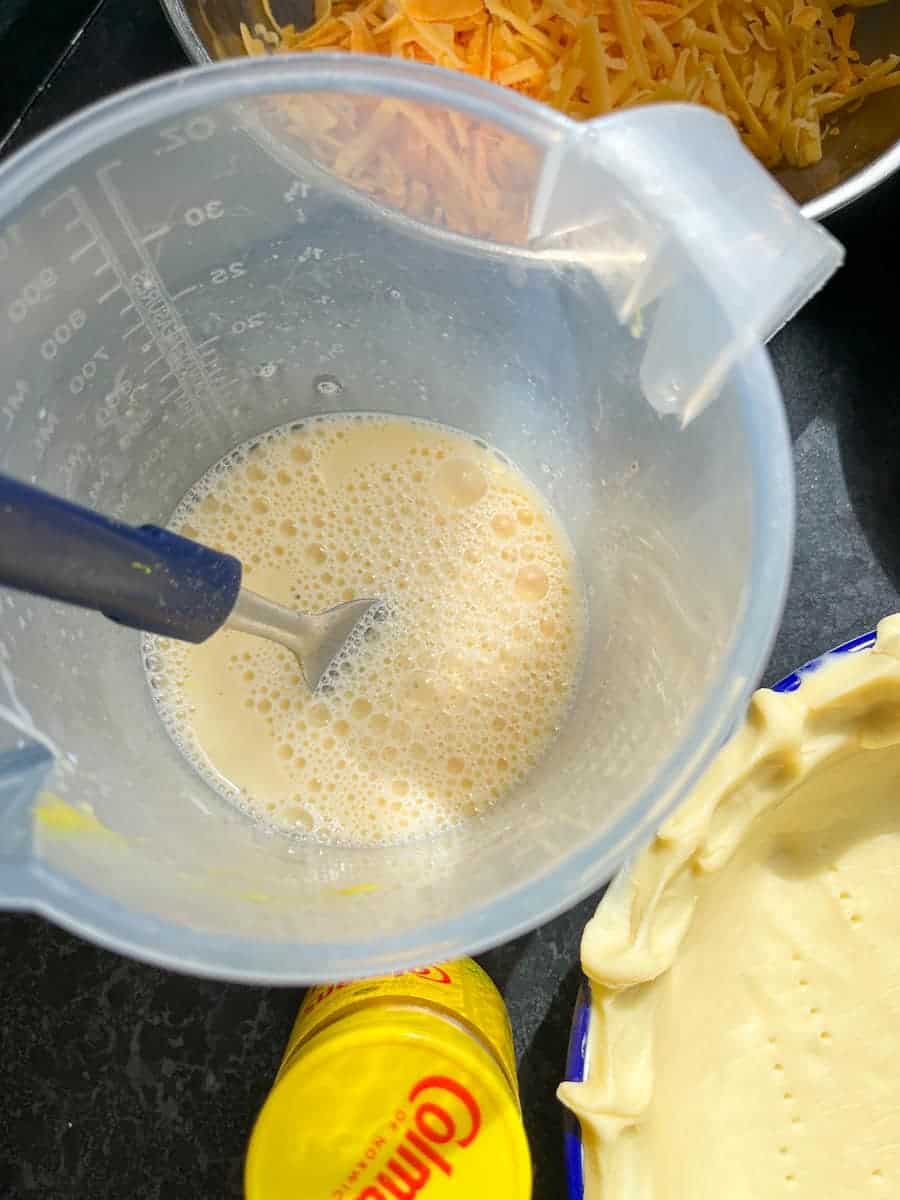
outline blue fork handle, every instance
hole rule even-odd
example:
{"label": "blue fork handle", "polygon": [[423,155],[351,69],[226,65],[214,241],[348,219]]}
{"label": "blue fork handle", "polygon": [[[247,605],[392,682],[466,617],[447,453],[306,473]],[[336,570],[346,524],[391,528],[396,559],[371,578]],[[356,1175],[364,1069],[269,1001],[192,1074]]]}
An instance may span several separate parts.
{"label": "blue fork handle", "polygon": [[202,642],[222,626],[235,606],[241,584],[242,566],[238,559],[150,524],[134,528],[0,474],[0,584],[98,611],[123,625],[189,642]]}

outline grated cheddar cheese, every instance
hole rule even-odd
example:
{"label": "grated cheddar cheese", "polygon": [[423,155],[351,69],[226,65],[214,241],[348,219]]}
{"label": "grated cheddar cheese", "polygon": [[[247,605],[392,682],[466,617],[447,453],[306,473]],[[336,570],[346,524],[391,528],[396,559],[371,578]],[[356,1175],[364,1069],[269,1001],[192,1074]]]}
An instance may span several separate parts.
{"label": "grated cheddar cheese", "polygon": [[[900,85],[900,56],[892,55],[864,65],[853,45],[854,11],[831,0],[315,0],[315,24],[303,31],[275,21],[268,0],[260,0],[268,22],[241,28],[247,54],[334,50],[399,57],[463,71],[513,89],[579,120],[629,106],[658,101],[687,101],[705,105],[731,118],[748,148],[767,166],[813,164],[822,158],[822,141],[840,110],[857,106],[870,94]],[[465,234],[517,245],[526,242],[529,211],[541,163],[533,145],[499,127],[429,104],[347,94],[310,93],[299,102],[284,96],[273,102],[272,121],[326,169],[383,204],[412,217]]]}
{"label": "grated cheddar cheese", "polygon": [[271,20],[271,27],[241,28],[247,53],[339,50],[400,57],[463,71],[514,89],[580,120],[621,108],[656,101],[684,101],[702,103],[731,118],[750,150],[770,168],[785,162],[800,167],[820,161],[827,119],[878,91],[900,86],[900,56],[893,54],[865,65],[853,47],[854,13],[849,5],[828,0],[316,0],[314,25],[303,31]]}

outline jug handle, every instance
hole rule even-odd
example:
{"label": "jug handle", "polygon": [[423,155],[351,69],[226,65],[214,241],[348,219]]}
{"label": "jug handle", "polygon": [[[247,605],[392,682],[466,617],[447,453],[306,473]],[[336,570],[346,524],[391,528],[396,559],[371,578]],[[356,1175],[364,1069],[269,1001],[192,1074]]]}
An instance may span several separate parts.
{"label": "jug handle", "polygon": [[[661,104],[635,108],[577,124],[547,156],[535,196],[530,227],[530,242],[549,248],[561,239],[577,249],[574,258],[595,270],[610,295],[621,322],[638,327],[645,312],[652,316],[640,378],[645,396],[658,412],[678,414],[683,424],[698,414],[715,396],[732,366],[749,350],[773,336],[828,280],[843,260],[843,247],[821,226],[804,218],[798,206],[741,142],[729,120],[696,104]],[[617,239],[616,254],[603,259],[612,230]]]}
{"label": "jug handle", "polygon": [[190,642],[201,642],[219,629],[231,613],[240,590],[242,570],[240,560],[153,525],[132,527],[0,474],[0,584],[98,611],[120,624]]}

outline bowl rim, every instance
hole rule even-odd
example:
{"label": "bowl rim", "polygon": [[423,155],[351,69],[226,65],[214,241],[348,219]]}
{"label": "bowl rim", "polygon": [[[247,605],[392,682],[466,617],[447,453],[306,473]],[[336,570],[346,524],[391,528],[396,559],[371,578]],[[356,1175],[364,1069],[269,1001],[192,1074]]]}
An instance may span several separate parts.
{"label": "bowl rim", "polygon": [[[582,978],[574,1007],[565,1067],[565,1082],[583,1082],[590,1054],[591,1011],[590,984],[586,978]],[[876,640],[876,630],[871,630],[838,645],[821,655],[805,663],[774,683],[769,690],[780,693],[790,693],[800,689],[806,676],[817,671],[834,657],[871,650]],[[582,1138],[579,1122],[574,1113],[566,1108],[563,1121],[564,1155],[569,1200],[584,1200],[584,1171]],[[628,870],[627,863],[622,869],[622,874]]]}
{"label": "bowl rim", "polygon": [[[863,168],[858,170],[846,179],[799,206],[802,214],[809,219],[819,221],[826,219],[865,195],[900,170],[900,137]],[[161,6],[175,34],[189,58],[196,64],[200,65],[214,61],[199,36],[186,8],[184,0],[160,0]],[[528,99],[528,103],[543,107]]]}

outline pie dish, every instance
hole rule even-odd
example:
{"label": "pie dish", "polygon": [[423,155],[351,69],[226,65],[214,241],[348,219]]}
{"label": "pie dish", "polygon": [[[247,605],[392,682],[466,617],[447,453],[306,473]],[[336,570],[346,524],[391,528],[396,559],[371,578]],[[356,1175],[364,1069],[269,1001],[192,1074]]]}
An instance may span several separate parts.
{"label": "pie dish", "polygon": [[559,1095],[579,1117],[581,1137],[569,1130],[567,1147],[572,1200],[736,1200],[783,1195],[793,1200],[897,1195],[900,1190],[900,803],[900,615],[883,620],[876,634],[856,639],[754,696],[747,717],[689,797],[652,842],[614,881],[585,932],[581,954],[592,997],[577,1010],[568,1075]]}

